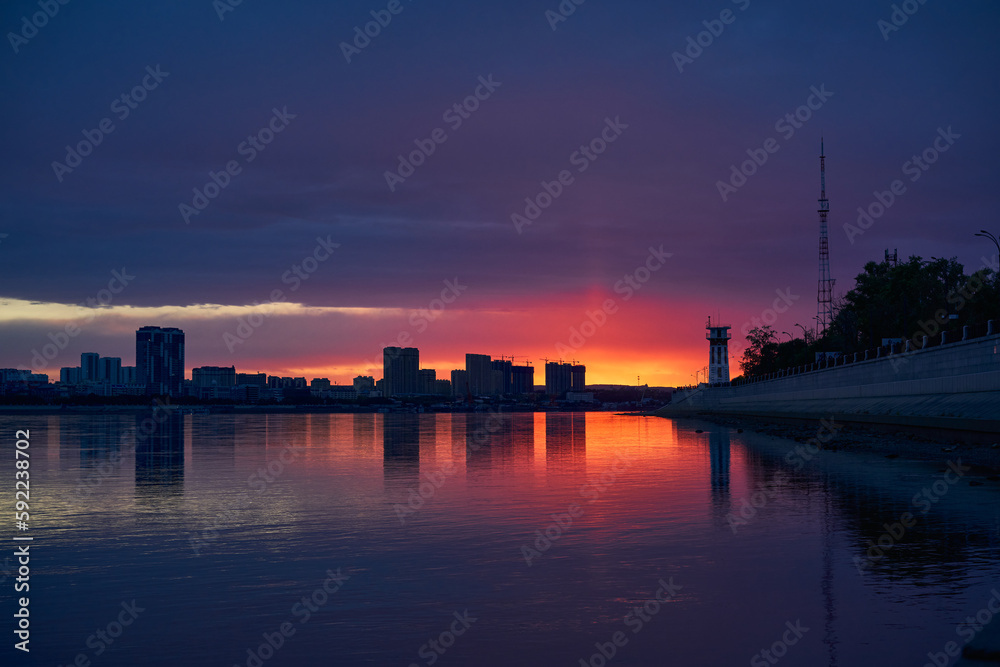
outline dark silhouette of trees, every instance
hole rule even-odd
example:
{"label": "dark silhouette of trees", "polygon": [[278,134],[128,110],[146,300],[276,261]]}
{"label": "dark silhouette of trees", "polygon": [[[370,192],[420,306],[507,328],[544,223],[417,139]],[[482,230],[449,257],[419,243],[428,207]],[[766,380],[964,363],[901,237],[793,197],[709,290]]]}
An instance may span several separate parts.
{"label": "dark silhouette of trees", "polygon": [[926,260],[912,255],[906,262],[895,264],[888,262],[869,262],[855,280],[855,287],[834,302],[834,320],[822,337],[778,342],[776,332],[769,326],[754,327],[747,335],[747,346],[740,361],[744,376],[762,375],[790,367],[813,363],[824,353],[852,354],[881,347],[884,340],[917,342],[925,335],[935,339],[942,331],[950,333],[949,340],[958,340],[963,326],[971,326],[974,335],[983,335],[989,320],[997,320],[1000,327],[1000,274],[985,267],[969,275],[955,258]]}

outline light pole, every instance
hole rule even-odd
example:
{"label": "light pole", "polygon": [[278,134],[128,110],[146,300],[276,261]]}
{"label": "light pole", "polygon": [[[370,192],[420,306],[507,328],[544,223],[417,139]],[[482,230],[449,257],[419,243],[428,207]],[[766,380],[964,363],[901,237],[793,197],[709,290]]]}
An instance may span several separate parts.
{"label": "light pole", "polygon": [[999,254],[1000,252],[1000,240],[995,236],[991,233],[986,230],[980,230],[979,233],[974,234],[974,236],[987,238],[991,240],[996,246]]}
{"label": "light pole", "polygon": [[789,336],[789,341],[790,343],[793,338],[793,336],[789,332],[783,331],[781,333]]}
{"label": "light pole", "polygon": [[808,342],[808,335],[807,331],[804,326],[798,323],[797,323],[793,326],[796,326],[802,329],[804,341]]}

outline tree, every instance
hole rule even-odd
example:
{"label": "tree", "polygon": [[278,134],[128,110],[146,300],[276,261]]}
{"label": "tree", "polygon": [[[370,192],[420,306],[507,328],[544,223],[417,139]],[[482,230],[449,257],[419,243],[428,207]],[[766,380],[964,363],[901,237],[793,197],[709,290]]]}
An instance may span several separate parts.
{"label": "tree", "polygon": [[831,325],[821,340],[819,349],[838,350],[849,353],[879,347],[885,338],[909,339],[921,332],[923,324],[937,319],[939,329],[950,331],[967,324],[981,324],[1000,315],[1000,307],[997,300],[998,287],[996,274],[988,269],[981,270],[970,276],[965,275],[963,266],[955,258],[924,261],[920,256],[911,256],[906,262],[898,264],[869,262],[855,280],[855,286],[837,304],[837,312]]}
{"label": "tree", "polygon": [[775,364],[777,357],[777,350],[778,346],[776,333],[770,325],[764,325],[750,329],[746,337],[747,345],[743,352],[740,363],[744,376],[760,375],[769,371]]}
{"label": "tree", "polygon": [[834,317],[824,334],[818,338],[795,339],[778,343],[775,331],[769,326],[759,326],[750,330],[740,363],[745,377],[763,375],[787,368],[814,363],[817,352],[840,352],[850,354],[880,347],[884,338],[917,341],[924,335],[934,338],[941,331],[949,332],[949,341],[957,340],[963,326],[972,326],[974,336],[983,335],[988,320],[1000,320],[1000,274],[988,267],[966,276],[963,265],[954,258],[926,261],[918,256],[913,256],[897,265],[887,262],[869,262],[855,280],[855,287],[834,302]]}

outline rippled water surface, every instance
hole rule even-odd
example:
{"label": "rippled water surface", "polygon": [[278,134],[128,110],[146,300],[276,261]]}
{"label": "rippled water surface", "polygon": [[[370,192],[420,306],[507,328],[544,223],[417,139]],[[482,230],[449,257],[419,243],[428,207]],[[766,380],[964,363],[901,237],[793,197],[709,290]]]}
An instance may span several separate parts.
{"label": "rippled water surface", "polygon": [[[940,479],[944,466],[826,451],[797,470],[784,454],[800,444],[707,424],[601,413],[517,413],[496,420],[482,414],[358,415],[172,415],[146,436],[147,415],[1,416],[4,458],[12,468],[14,429],[31,429],[31,663],[70,665],[81,654],[93,665],[558,665],[603,664],[602,648],[610,665],[746,665],[777,644],[781,665],[920,665],[958,636],[956,625],[985,606],[1000,577],[1000,493],[959,480],[923,515],[913,496]],[[917,520],[883,557],[857,565],[873,543],[908,510]],[[5,609],[12,609],[9,575],[3,585]],[[13,511],[13,473],[3,501]],[[260,648],[267,634],[280,648]],[[122,610],[135,600],[135,620]]]}

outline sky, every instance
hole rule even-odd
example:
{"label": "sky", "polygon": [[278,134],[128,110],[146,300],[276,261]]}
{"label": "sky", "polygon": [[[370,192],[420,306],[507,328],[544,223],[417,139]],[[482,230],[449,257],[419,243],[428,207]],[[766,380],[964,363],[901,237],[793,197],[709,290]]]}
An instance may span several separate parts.
{"label": "sky", "polygon": [[[532,361],[542,382],[542,359],[571,359],[588,365],[588,383],[688,384],[707,362],[706,319],[710,315],[734,326],[734,352],[755,317],[794,334],[815,325],[820,141],[825,139],[833,293],[843,295],[866,263],[895,248],[901,255],[957,257],[971,271],[993,260],[997,251],[973,232],[997,228],[999,5],[989,0],[813,3],[761,0],[668,3],[546,0],[468,3],[417,0],[268,3],[196,0],[165,3],[66,2],[44,16],[38,2],[11,0],[0,8],[3,140],[0,195],[0,367],[30,368],[54,376],[89,350],[134,364],[134,330],[143,325],[176,326],[186,331],[186,367],[235,365],[240,372],[329,378],[343,384],[360,373],[381,377],[381,347],[396,343],[420,348],[421,365],[446,378],[472,352]],[[876,213],[865,229],[857,226],[859,207]]]}

